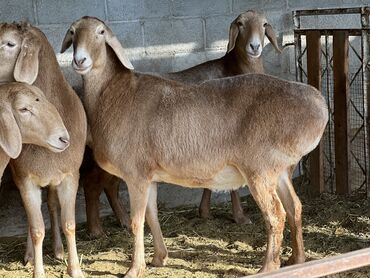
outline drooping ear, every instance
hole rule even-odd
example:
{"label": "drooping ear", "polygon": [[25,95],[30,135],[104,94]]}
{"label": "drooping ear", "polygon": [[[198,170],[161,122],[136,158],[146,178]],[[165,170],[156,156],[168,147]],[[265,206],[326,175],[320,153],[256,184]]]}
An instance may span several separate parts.
{"label": "drooping ear", "polygon": [[271,25],[267,23],[265,27],[265,34],[275,49],[278,53],[281,53],[282,51],[279,47],[277,41],[276,35]]}
{"label": "drooping ear", "polygon": [[125,50],[117,38],[109,28],[107,28],[107,31],[105,36],[106,42],[112,49],[113,50],[120,61],[126,68],[133,70],[134,68],[132,64],[128,58],[125,52]]}
{"label": "drooping ear", "polygon": [[29,84],[33,84],[37,77],[39,68],[39,52],[41,46],[37,39],[29,38],[24,38],[22,43],[20,52],[17,59],[14,70],[14,79],[19,82],[23,82]]}
{"label": "drooping ear", "polygon": [[22,139],[21,134],[15,119],[10,109],[2,107],[0,109],[0,146],[5,152],[8,156],[14,159],[18,157],[21,151],[22,147]]}
{"label": "drooping ear", "polygon": [[72,42],[72,35],[70,29],[68,29],[66,33],[62,43],[62,47],[60,53],[63,53],[71,46]]}
{"label": "drooping ear", "polygon": [[234,49],[237,37],[239,33],[239,27],[236,20],[235,20],[231,23],[229,33],[229,40],[227,49],[227,53]]}

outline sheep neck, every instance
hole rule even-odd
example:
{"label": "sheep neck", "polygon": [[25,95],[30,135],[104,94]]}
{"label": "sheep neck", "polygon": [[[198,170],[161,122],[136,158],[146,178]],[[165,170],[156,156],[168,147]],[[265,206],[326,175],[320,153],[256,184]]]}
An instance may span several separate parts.
{"label": "sheep neck", "polygon": [[83,100],[89,122],[94,121],[93,115],[97,113],[93,112],[96,111],[100,94],[106,89],[110,82],[114,77],[125,69],[121,64],[116,56],[113,51],[109,48],[107,48],[107,53],[105,63],[101,66],[97,68],[93,68],[87,75],[83,75],[84,89],[85,93],[84,94]]}

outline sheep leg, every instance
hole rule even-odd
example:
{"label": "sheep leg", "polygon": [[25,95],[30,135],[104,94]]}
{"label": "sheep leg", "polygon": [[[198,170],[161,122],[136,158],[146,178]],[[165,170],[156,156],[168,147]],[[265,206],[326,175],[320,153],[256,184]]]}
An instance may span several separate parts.
{"label": "sheep leg", "polygon": [[99,199],[100,195],[104,189],[105,184],[102,180],[102,174],[105,172],[96,165],[95,165],[92,171],[90,172],[84,177],[83,182],[84,191],[86,206],[86,213],[88,229],[89,235],[94,238],[102,237],[104,233],[99,215]]}
{"label": "sheep leg", "polygon": [[146,220],[150,228],[151,232],[153,236],[154,252],[153,261],[152,259],[151,265],[158,267],[159,266],[164,266],[168,257],[168,252],[164,242],[162,233],[160,225],[158,220],[157,201],[157,183],[152,183],[149,188],[149,192],[148,203],[146,211]]}
{"label": "sheep leg", "polygon": [[42,213],[41,212],[41,190],[38,186],[34,184],[29,180],[25,180],[25,182],[20,184],[17,183],[18,188],[19,188],[23,203],[27,215],[29,226],[30,236],[32,243],[33,247],[34,261],[34,266],[33,277],[38,278],[45,277],[45,274],[43,264],[43,253],[42,248],[45,230]]}
{"label": "sheep leg", "polygon": [[211,195],[212,191],[208,189],[204,189],[203,192],[201,202],[199,208],[199,213],[201,218],[206,219],[210,218],[210,207]]}
{"label": "sheep leg", "polygon": [[64,254],[64,250],[62,241],[61,236],[59,224],[59,215],[58,211],[59,209],[59,205],[58,196],[55,187],[48,186],[48,202],[47,200],[48,205],[48,209],[50,217],[52,236],[52,240],[53,250],[55,258],[60,259],[58,260],[63,260]]}
{"label": "sheep leg", "polygon": [[106,183],[104,190],[115,215],[121,226],[122,227],[126,227],[129,231],[130,229],[130,225],[131,221],[129,216],[119,196],[119,193],[120,179],[107,173],[106,174],[108,183]]}
{"label": "sheep leg", "polygon": [[26,250],[23,263],[25,267],[29,262],[32,265],[34,265],[34,251],[31,234],[30,228],[28,228],[27,241]]}
{"label": "sheep leg", "polygon": [[80,268],[76,246],[75,235],[75,205],[78,186],[79,173],[75,173],[72,175],[68,176],[56,187],[60,205],[61,209],[61,219],[62,227],[64,234],[66,238],[68,251],[68,266],[67,270],[69,275],[74,278],[79,278],[84,277],[82,272]]}
{"label": "sheep leg", "polygon": [[302,220],[301,215],[302,209],[302,205],[297,195],[291,182],[290,176],[287,172],[280,176],[277,192],[281,200],[286,211],[291,233],[292,249],[292,254],[287,263],[288,265],[293,264],[303,263],[305,260],[304,248],[302,232]]}
{"label": "sheep leg", "polygon": [[282,242],[286,214],[284,208],[276,191],[277,182],[277,178],[268,177],[265,176],[257,178],[251,182],[249,186],[250,191],[261,211],[266,224],[267,236],[267,244],[266,253],[263,265],[259,272],[272,271],[278,269],[280,266],[280,249]]}
{"label": "sheep leg", "polygon": [[234,221],[238,224],[252,224],[251,220],[250,219],[247,215],[245,215],[241,204],[239,192],[238,190],[232,190],[230,193],[231,198],[232,206]]}
{"label": "sheep leg", "polygon": [[143,274],[146,266],[144,256],[144,224],[146,209],[148,201],[149,191],[149,185],[146,181],[142,183],[127,183],[129,192],[131,213],[131,228],[134,238],[134,249],[132,259],[132,263],[130,268],[125,275],[125,278],[134,278],[138,277]]}

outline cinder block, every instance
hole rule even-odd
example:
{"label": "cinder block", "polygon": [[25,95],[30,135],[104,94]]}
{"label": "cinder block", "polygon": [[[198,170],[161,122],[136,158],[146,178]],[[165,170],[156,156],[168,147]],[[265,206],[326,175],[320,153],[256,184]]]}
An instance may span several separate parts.
{"label": "cinder block", "polygon": [[126,0],[122,1],[114,0],[107,0],[108,19],[113,21],[120,20],[132,20],[146,18],[152,18],[169,16],[171,13],[171,0],[155,0],[157,1],[149,0]]}
{"label": "cinder block", "polygon": [[262,2],[261,0],[233,0],[233,12],[239,14],[245,11],[250,10],[258,10],[264,7],[261,6]]}
{"label": "cinder block", "polygon": [[289,29],[290,31],[293,27],[293,23],[292,14],[289,12],[271,11],[266,11],[265,14],[266,18],[273,28],[277,34],[281,32]]}
{"label": "cinder block", "polygon": [[135,68],[135,70],[142,72],[151,73],[164,73],[171,72],[173,71],[172,66],[173,54],[169,53],[165,55],[149,55],[143,52],[139,60],[133,61],[133,64]]}
{"label": "cinder block", "polygon": [[120,40],[124,47],[128,48],[132,48],[143,47],[143,41],[141,27],[141,23],[139,22],[126,22],[124,23],[110,23],[109,25],[118,38]]}
{"label": "cinder block", "polygon": [[308,9],[327,8],[340,7],[342,6],[342,2],[337,0],[328,0],[324,1],[320,0],[308,0],[310,1],[304,0],[288,0],[288,9],[292,10],[301,9]]}
{"label": "cinder block", "polygon": [[204,52],[197,52],[195,53],[176,53],[172,63],[172,68],[174,72],[180,71],[195,66],[204,62],[207,61],[206,53]]}
{"label": "cinder block", "polygon": [[222,14],[229,13],[230,8],[229,7],[229,1],[225,0],[201,0],[203,1],[195,0],[173,0],[173,16],[202,16],[216,14]]}
{"label": "cinder block", "polygon": [[[36,26],[41,29],[44,33],[48,39],[48,40],[54,49],[55,52],[58,53],[60,52],[63,40],[64,37],[66,33],[70,26],[70,24],[64,23],[66,24],[50,25],[44,25]],[[72,52],[71,48],[69,51]]]}
{"label": "cinder block", "polygon": [[263,0],[262,7],[260,8],[264,11],[271,10],[275,10],[286,11],[287,7],[287,3],[286,0]]}
{"label": "cinder block", "polygon": [[230,26],[232,22],[236,17],[234,16],[213,16],[215,17],[210,17],[206,19],[206,47],[209,48],[226,48],[227,46]]}
{"label": "cinder block", "polygon": [[36,20],[35,21],[34,15],[32,1],[26,0],[21,0],[17,1],[11,0],[3,0],[1,1],[0,2],[0,21],[2,22],[6,22],[10,23],[14,21],[27,21],[34,24]]}
{"label": "cinder block", "polygon": [[147,53],[175,51],[177,52],[204,49],[202,20],[199,18],[193,18],[191,19],[184,19],[166,20],[162,19],[158,20],[149,20],[144,22],[145,46]]}
{"label": "cinder block", "polygon": [[70,23],[76,20],[85,15],[93,16],[97,17],[102,20],[105,20],[105,6],[104,1],[98,0],[82,0],[78,1],[68,0],[64,1],[54,0],[36,0],[37,9],[38,17],[39,24],[66,23]]}

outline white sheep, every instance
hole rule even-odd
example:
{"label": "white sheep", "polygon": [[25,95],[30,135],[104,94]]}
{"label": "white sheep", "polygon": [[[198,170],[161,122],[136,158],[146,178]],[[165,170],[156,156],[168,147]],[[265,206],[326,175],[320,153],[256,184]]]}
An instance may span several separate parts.
{"label": "white sheep", "polygon": [[252,74],[208,81],[198,86],[187,85],[158,77],[131,71],[133,67],[126,56],[123,48],[108,26],[96,18],[84,17],[72,24],[63,41],[62,52],[73,44],[74,56],[72,64],[75,71],[83,76],[85,94],[83,100],[88,117],[95,160],[104,170],[126,181],[130,198],[132,229],[134,236],[134,247],[132,264],[125,277],[137,277],[145,270],[143,234],[145,216],[153,235],[154,251],[153,266],[161,266],[166,263],[167,253],[157,216],[157,191],[156,182],[167,182],[193,188],[207,188],[213,190],[234,190],[247,184],[265,219],[268,236],[266,255],[261,271],[271,271],[280,267],[279,256],[286,214],[292,229],[293,251],[291,262],[298,263],[304,261],[304,255],[301,226],[301,205],[292,185],[288,174],[291,167],[318,145],[328,119],[328,110],[324,99],[316,89],[308,85],[286,81],[266,75]]}
{"label": "white sheep", "polygon": [[[79,265],[75,239],[75,201],[78,187],[79,171],[82,160],[86,142],[86,116],[80,100],[65,79],[58,64],[55,54],[45,35],[38,29],[28,24],[0,24],[0,58],[1,62],[0,71],[0,82],[16,80],[22,82],[36,85],[44,92],[46,99],[54,105],[62,118],[70,136],[70,147],[62,153],[57,154],[38,146],[30,145],[24,148],[18,158],[10,162],[14,181],[19,189],[28,218],[29,228],[28,246],[25,258],[25,263],[34,260],[34,277],[45,277],[43,265],[42,247],[45,231],[41,210],[41,188],[48,186],[49,200],[60,203],[62,228],[67,239],[68,253],[68,273],[73,277],[84,277]],[[60,240],[53,247],[56,257],[63,258],[63,246]],[[52,229],[59,229],[56,225],[52,221]],[[53,211],[54,217],[57,220],[57,211]]]}

